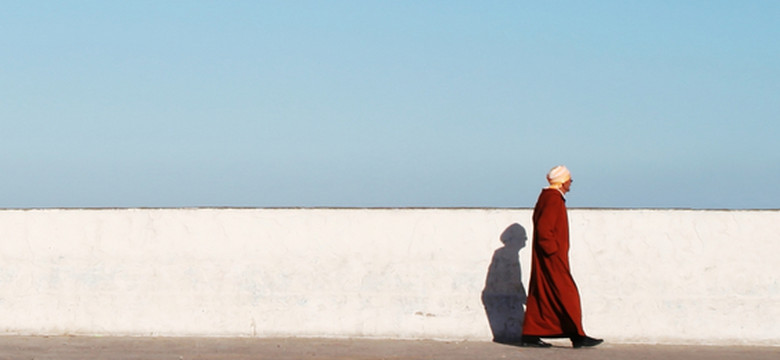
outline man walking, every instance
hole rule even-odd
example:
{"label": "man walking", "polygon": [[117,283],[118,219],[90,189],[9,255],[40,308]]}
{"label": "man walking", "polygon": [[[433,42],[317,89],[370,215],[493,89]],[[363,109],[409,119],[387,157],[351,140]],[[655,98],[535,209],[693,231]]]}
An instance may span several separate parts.
{"label": "man walking", "polygon": [[578,290],[570,271],[569,260],[569,232],[567,212],[564,195],[570,191],[572,181],[570,171],[564,166],[556,166],[546,176],[550,186],[542,190],[535,207],[533,215],[533,231],[532,264],[525,318],[523,326],[522,346],[533,347],[551,347],[540,338],[570,338],[573,348],[590,347],[600,344],[604,340],[588,337],[583,330],[580,299]]}

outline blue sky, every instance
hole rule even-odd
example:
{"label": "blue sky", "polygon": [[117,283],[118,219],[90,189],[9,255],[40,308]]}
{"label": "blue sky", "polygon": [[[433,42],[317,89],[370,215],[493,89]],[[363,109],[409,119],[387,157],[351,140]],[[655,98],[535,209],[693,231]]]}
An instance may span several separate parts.
{"label": "blue sky", "polygon": [[777,138],[780,132],[780,1],[202,1],[182,1],[4,1],[0,23],[0,207],[180,207],[201,206],[256,207],[532,207],[551,167],[565,163],[576,180],[568,199],[570,207],[780,209],[780,149]]}

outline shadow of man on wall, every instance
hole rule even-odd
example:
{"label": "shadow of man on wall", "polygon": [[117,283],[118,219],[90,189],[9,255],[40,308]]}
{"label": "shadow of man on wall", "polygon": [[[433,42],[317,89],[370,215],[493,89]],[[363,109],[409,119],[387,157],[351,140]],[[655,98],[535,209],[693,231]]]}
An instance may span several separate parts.
{"label": "shadow of man on wall", "polygon": [[504,230],[500,237],[501,242],[505,244],[494,252],[487,274],[485,285],[482,295],[482,300],[493,336],[493,342],[509,344],[519,343],[522,335],[522,328],[524,317],[524,306],[527,298],[527,294],[522,282],[519,252],[527,244],[527,236],[526,231],[521,225],[514,223]]}

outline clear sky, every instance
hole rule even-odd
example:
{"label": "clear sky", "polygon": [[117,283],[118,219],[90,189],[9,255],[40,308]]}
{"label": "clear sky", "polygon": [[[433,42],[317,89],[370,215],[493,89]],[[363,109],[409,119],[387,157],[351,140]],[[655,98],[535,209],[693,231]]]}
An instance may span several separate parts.
{"label": "clear sky", "polygon": [[565,163],[576,179],[567,200],[570,207],[711,208],[746,209],[780,207],[780,1],[197,1],[95,1],[4,1],[0,13],[0,202],[2,208],[61,207],[180,207],[203,206],[252,207],[532,207],[551,167]]}

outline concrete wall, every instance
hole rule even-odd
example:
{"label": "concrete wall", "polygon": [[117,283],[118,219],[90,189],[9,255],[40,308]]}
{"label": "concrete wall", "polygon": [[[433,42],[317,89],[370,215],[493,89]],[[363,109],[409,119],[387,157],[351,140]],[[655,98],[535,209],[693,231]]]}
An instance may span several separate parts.
{"label": "concrete wall", "polygon": [[[530,264],[530,239],[526,247],[522,232],[532,233],[529,209],[109,209],[101,210],[0,210],[0,332],[8,334],[51,334],[365,337],[490,340],[495,335],[510,336],[518,332]],[[780,252],[780,211],[586,210],[570,210],[573,273],[582,293],[585,331],[613,342],[646,342],[760,344],[780,344],[780,288],[777,256]]]}

